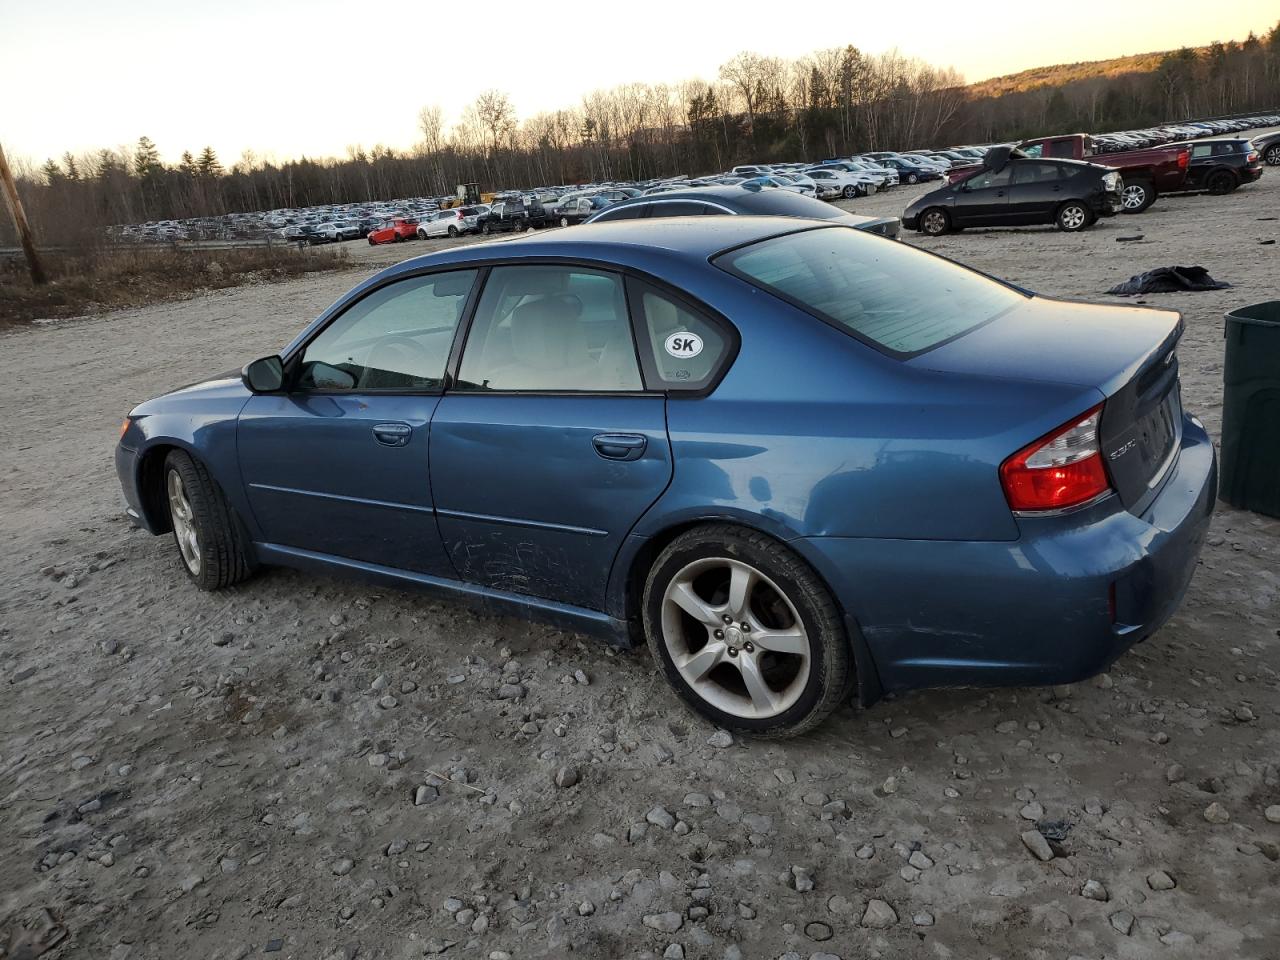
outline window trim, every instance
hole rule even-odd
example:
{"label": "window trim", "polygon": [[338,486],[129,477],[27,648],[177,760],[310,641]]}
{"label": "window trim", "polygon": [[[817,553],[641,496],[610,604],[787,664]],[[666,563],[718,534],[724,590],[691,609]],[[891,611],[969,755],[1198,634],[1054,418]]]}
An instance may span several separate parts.
{"label": "window trim", "polygon": [[[302,340],[282,357],[285,376],[285,385],[281,392],[285,395],[318,396],[355,396],[368,394],[382,396],[441,396],[449,388],[452,363],[460,335],[467,325],[486,271],[484,265],[472,264],[465,265],[449,264],[389,276],[382,282],[372,285],[330,308],[331,312]],[[309,346],[350,310],[369,297],[396,283],[423,279],[434,275],[459,272],[475,272],[476,276],[465,300],[462,313],[454,330],[440,386],[432,388],[371,388],[346,390],[334,389],[302,389],[297,386],[302,360]]]}

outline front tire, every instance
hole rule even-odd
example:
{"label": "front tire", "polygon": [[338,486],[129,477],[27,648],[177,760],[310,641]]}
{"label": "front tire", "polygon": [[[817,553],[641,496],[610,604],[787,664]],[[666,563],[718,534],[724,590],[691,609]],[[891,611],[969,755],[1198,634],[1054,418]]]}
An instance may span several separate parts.
{"label": "front tire", "polygon": [[174,538],[183,568],[192,581],[201,589],[210,591],[227,587],[247,579],[256,569],[247,534],[216,483],[203,465],[183,451],[175,450],[168,454],[164,467],[164,492]]}
{"label": "front tire", "polygon": [[920,216],[920,231],[929,236],[940,236],[946,233],[951,229],[950,218],[946,211],[937,207],[926,209]]}
{"label": "front tire", "polygon": [[913,185],[918,183],[919,179],[918,175],[914,173],[910,173],[907,178],[907,182]]}
{"label": "front tire", "polygon": [[1092,223],[1092,214],[1086,205],[1079,201],[1067,201],[1061,205],[1056,215],[1055,220],[1057,228],[1065,232],[1077,232],[1084,229]]}
{"label": "front tire", "polygon": [[643,596],[643,625],[652,655],[675,692],[696,711],[724,729],[766,737],[792,737],[818,726],[846,697],[853,676],[849,642],[837,606],[817,574],[787,547],[760,533],[725,523],[698,527],[677,537],[657,558],[647,578]]}
{"label": "front tire", "polygon": [[560,220],[560,226],[563,228],[567,228],[569,225],[569,221],[567,217],[561,215]]}
{"label": "front tire", "polygon": [[1267,165],[1276,166],[1280,166],[1280,143],[1269,145],[1264,154],[1264,160]]}
{"label": "front tire", "polygon": [[487,221],[482,227],[481,232],[486,236],[492,234],[492,226]]}
{"label": "front tire", "polygon": [[1157,195],[1153,184],[1147,181],[1136,180],[1124,184],[1121,195],[1122,203],[1122,212],[1128,214],[1135,214],[1143,212],[1155,202]]}
{"label": "front tire", "polygon": [[459,235],[456,227],[452,225],[448,227],[448,236],[451,238],[455,238]]}
{"label": "front tire", "polygon": [[857,193],[856,187],[852,184],[848,184],[843,188],[842,195],[845,199],[852,199],[856,197]]}

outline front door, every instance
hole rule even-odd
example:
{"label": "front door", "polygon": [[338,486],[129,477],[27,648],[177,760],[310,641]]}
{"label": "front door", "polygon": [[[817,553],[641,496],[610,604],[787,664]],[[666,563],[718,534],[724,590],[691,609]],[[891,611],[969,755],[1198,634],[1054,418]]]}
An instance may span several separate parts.
{"label": "front door", "polygon": [[488,277],[463,351],[457,383],[440,401],[431,424],[432,483],[442,541],[459,578],[489,587],[601,610],[612,562],[629,530],[668,485],[672,470],[662,394],[644,393],[622,276],[583,266],[496,266]]}
{"label": "front door", "polygon": [[290,361],[287,392],[254,395],[239,416],[238,445],[242,477],[254,517],[267,543],[417,572],[451,576],[452,568],[441,548],[430,487],[430,421],[439,401],[448,357],[476,271],[467,269],[397,280],[360,297],[339,314]]}

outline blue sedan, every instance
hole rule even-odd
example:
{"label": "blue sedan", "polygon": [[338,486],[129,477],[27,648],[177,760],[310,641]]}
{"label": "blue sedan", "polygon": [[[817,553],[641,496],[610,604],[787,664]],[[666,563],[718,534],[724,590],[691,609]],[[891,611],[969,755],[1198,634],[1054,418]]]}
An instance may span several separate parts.
{"label": "blue sedan", "polygon": [[850,696],[869,704],[883,692],[938,685],[1070,683],[1099,671],[1167,620],[1187,590],[1207,528],[1216,490],[1215,450],[1201,423],[1181,408],[1176,348],[1183,324],[1175,312],[1065,302],[1032,294],[906,245],[831,222],[741,216],[624,221],[458,249],[405,261],[358,285],[274,356],[141,404],[125,419],[115,460],[130,516],[155,535],[172,531],[184,571],[201,589],[227,588],[267,564],[343,573],[430,590],[630,645],[644,641],[676,694],[719,726],[779,736],[809,730]]}

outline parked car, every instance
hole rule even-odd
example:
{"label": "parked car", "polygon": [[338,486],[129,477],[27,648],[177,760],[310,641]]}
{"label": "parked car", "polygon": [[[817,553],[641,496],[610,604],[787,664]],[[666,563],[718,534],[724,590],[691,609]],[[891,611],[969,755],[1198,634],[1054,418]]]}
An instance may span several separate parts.
{"label": "parked car", "polygon": [[396,218],[384,221],[382,225],[370,231],[367,235],[368,244],[373,245],[396,242],[413,239],[416,235],[418,220],[409,218]]}
{"label": "parked car", "polygon": [[892,168],[898,171],[900,179],[910,184],[940,179],[944,176],[939,168],[931,166],[927,166],[900,156],[890,155],[876,160],[881,164]]}
{"label": "parked car", "polygon": [[477,228],[477,220],[481,211],[475,207],[458,207],[438,211],[431,218],[426,218],[419,223],[417,231],[418,238],[424,238],[446,236],[455,237],[475,232]]}
{"label": "parked car", "polygon": [[1070,683],[1099,672],[1171,617],[1193,576],[1215,502],[1216,462],[1211,437],[1180,405],[1176,349],[1183,326],[1176,312],[1067,302],[1029,294],[939,257],[838,225],[798,219],[708,218],[620,223],[458,248],[398,264],[359,284],[274,356],[137,406],[123,422],[115,459],[129,515],[154,535],[172,532],[183,572],[200,589],[230,588],[264,565],[281,565],[417,588],[628,644],[641,636],[676,694],[718,727],[781,736],[811,729],[851,697],[870,704],[882,693],[931,686]]}
{"label": "parked car", "polygon": [[1280,166],[1280,132],[1253,138],[1252,142],[1255,148],[1263,158],[1266,164],[1272,166]]}
{"label": "parked car", "polygon": [[555,218],[561,227],[565,227],[582,223],[595,213],[612,206],[613,202],[601,196],[580,197],[561,204],[557,209]]}
{"label": "parked car", "polygon": [[1097,151],[1092,137],[1084,133],[1025,141],[1018,148],[1029,157],[1087,160],[1119,171],[1124,183],[1122,197],[1123,213],[1139,213],[1147,209],[1161,192],[1171,192],[1183,189],[1187,176],[1190,152],[1186,145],[1167,146],[1103,153]]}
{"label": "parked car", "polygon": [[1260,153],[1249,140],[1240,138],[1195,141],[1187,145],[1190,149],[1190,162],[1183,190],[1205,190],[1213,194],[1225,194],[1233,191],[1243,184],[1253,182],[1260,178],[1263,172],[1263,165]]}
{"label": "parked car", "polygon": [[506,200],[493,204],[489,210],[477,216],[476,224],[479,232],[486,235],[503,232],[523,232],[529,229],[538,229],[546,224],[546,212],[540,203],[526,205],[523,201]]}
{"label": "parked car", "polygon": [[697,188],[638,198],[618,203],[592,216],[586,223],[610,222],[628,219],[651,219],[715,215],[726,215],[802,217],[841,223],[894,239],[900,235],[901,221],[896,217],[866,217],[849,213],[815,199],[779,190],[730,185]]}
{"label": "parked car", "polygon": [[336,242],[359,238],[362,234],[359,223],[351,221],[331,221],[317,225],[314,235],[322,238],[322,242]]}
{"label": "parked car", "polygon": [[1118,172],[1097,165],[1073,160],[1049,160],[1030,158],[1018,151],[1000,147],[988,152],[981,169],[960,181],[944,185],[916,199],[904,212],[903,225],[934,236],[971,226],[998,226],[1056,224],[1063,231],[1078,231],[1091,225],[1097,218],[1115,215],[1122,209],[1121,193],[1122,181]]}

